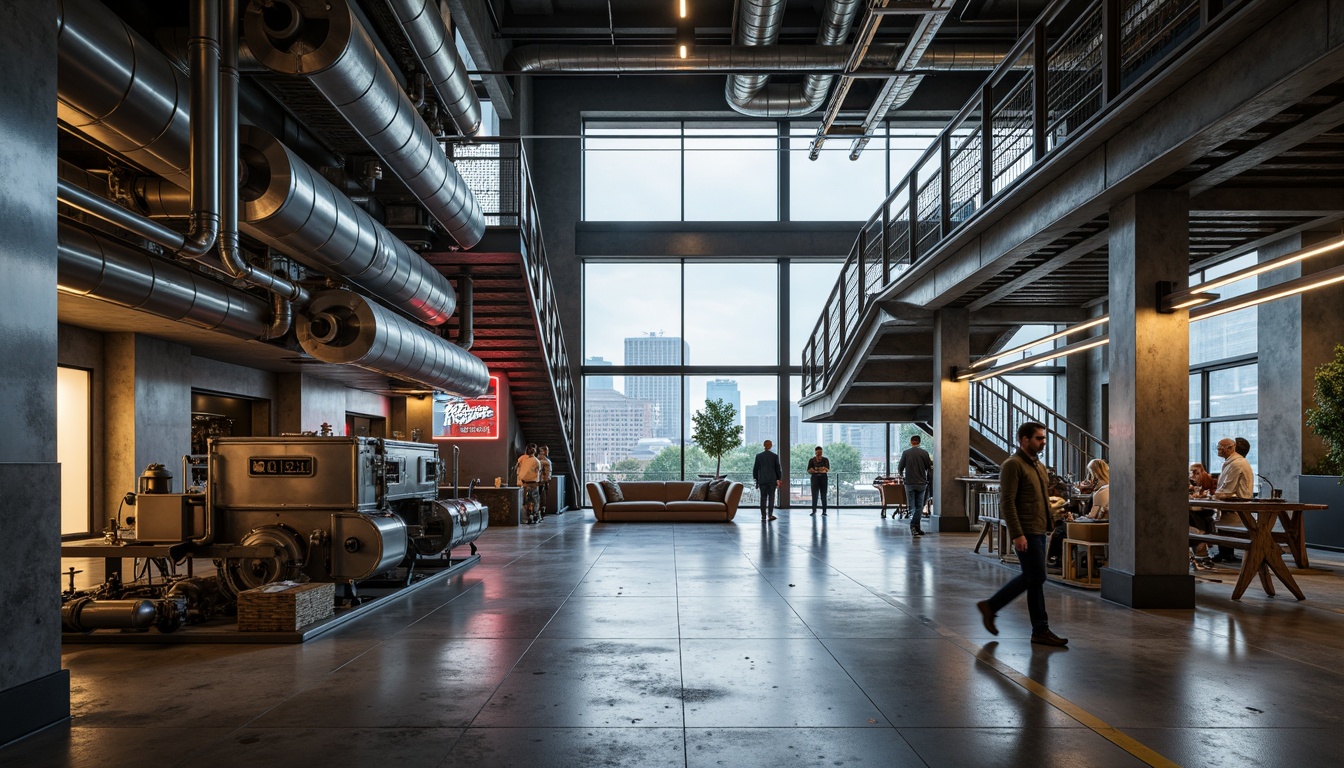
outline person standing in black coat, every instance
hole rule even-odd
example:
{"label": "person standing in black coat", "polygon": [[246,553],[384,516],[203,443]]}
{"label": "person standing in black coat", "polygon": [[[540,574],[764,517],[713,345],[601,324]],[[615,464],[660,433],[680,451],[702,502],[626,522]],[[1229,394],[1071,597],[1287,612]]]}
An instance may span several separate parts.
{"label": "person standing in black coat", "polygon": [[760,508],[763,521],[771,521],[777,519],[774,514],[776,489],[782,484],[783,474],[778,455],[771,451],[772,443],[769,439],[763,442],[764,450],[756,455],[753,470],[753,476],[760,493]]}

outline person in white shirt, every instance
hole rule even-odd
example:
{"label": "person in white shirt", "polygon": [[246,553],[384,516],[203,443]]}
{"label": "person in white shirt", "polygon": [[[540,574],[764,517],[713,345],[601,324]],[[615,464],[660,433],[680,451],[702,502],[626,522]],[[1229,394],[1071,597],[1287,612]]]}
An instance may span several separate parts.
{"label": "person in white shirt", "polygon": [[525,522],[530,525],[539,522],[538,507],[538,491],[541,474],[541,465],[536,456],[537,449],[535,444],[529,444],[524,454],[519,456],[515,466],[515,471],[519,484],[524,490],[524,506]]}
{"label": "person in white shirt", "polygon": [[[1216,445],[1217,455],[1224,460],[1213,495],[1217,499],[1248,499],[1252,498],[1254,473],[1246,458],[1237,452],[1237,444],[1233,438],[1223,438]],[[1236,563],[1241,560],[1232,549],[1219,546],[1212,559],[1216,562]]]}

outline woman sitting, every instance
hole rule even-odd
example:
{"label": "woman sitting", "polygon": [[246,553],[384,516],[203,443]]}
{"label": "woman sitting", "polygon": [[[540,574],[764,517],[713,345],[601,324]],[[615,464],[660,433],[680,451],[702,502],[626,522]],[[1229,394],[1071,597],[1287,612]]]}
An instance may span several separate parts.
{"label": "woman sitting", "polygon": [[1087,466],[1087,475],[1080,488],[1086,486],[1092,489],[1092,497],[1090,509],[1087,514],[1074,517],[1074,521],[1102,521],[1108,519],[1109,505],[1109,468],[1107,463],[1102,459],[1097,458],[1090,461]]}
{"label": "woman sitting", "polygon": [[1211,495],[1217,485],[1217,479],[1207,472],[1201,462],[1195,462],[1190,465],[1189,474],[1189,488],[1192,497]]}

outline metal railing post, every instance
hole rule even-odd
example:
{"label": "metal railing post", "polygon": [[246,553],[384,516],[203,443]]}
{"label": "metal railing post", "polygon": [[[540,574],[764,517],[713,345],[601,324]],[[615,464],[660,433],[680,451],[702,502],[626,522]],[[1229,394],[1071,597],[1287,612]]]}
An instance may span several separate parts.
{"label": "metal railing post", "polygon": [[1102,107],[1109,105],[1116,97],[1120,91],[1121,29],[1120,0],[1102,0]]}
{"label": "metal railing post", "polygon": [[981,179],[981,196],[980,203],[981,207],[987,206],[993,194],[993,154],[994,150],[992,129],[993,123],[993,89],[988,83],[981,88],[981,132],[982,136]]}
{"label": "metal railing post", "polygon": [[939,160],[941,168],[939,190],[940,198],[939,221],[939,242],[949,234],[951,227],[951,177],[952,173],[951,164],[951,130],[946,130],[939,136]]}
{"label": "metal railing post", "polygon": [[1047,31],[1044,23],[1037,23],[1034,28],[1033,55],[1033,136],[1034,162],[1039,162],[1047,152],[1046,133],[1048,122],[1048,96],[1047,92],[1048,72],[1047,64],[1048,46]]}

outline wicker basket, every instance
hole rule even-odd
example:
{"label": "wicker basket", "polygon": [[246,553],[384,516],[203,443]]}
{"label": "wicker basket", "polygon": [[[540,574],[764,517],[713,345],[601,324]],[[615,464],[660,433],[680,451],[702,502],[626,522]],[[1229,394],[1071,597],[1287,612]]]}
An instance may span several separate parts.
{"label": "wicker basket", "polygon": [[239,631],[294,631],[318,621],[332,616],[334,612],[334,583],[309,583],[293,585],[277,590],[278,583],[241,592],[238,599],[237,614]]}

